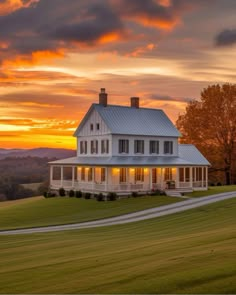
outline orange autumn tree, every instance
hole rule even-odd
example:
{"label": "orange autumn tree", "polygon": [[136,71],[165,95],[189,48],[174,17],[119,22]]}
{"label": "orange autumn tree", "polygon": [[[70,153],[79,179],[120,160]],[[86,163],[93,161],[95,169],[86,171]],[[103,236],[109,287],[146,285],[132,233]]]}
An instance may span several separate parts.
{"label": "orange autumn tree", "polygon": [[201,91],[201,97],[199,101],[195,100],[189,103],[186,108],[186,112],[178,117],[176,124],[182,134],[181,143],[194,143],[210,162],[212,166],[213,171],[224,171],[225,184],[231,184],[236,182],[236,99],[236,84],[225,84],[223,85],[211,85]]}

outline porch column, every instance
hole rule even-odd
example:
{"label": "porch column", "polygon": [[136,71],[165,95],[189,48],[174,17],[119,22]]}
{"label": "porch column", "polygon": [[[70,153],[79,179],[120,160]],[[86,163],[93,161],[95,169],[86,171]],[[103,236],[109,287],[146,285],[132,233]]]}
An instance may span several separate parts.
{"label": "porch column", "polygon": [[179,188],[179,168],[180,167],[176,168],[176,188]]}
{"label": "porch column", "polygon": [[106,167],[105,170],[105,191],[109,190],[108,189],[108,167]]}
{"label": "porch column", "polygon": [[61,166],[61,187],[63,187],[63,180],[64,176],[63,171],[63,166]]}
{"label": "porch column", "polygon": [[50,185],[52,185],[53,179],[53,172],[54,166],[50,166]]}
{"label": "porch column", "polygon": [[192,189],[193,185],[193,176],[192,169],[194,168],[190,167],[190,186]]}
{"label": "porch column", "polygon": [[72,186],[74,189],[75,179],[75,168],[76,167],[72,166]]}
{"label": "porch column", "polygon": [[165,189],[165,187],[163,185],[163,168],[161,168],[161,176],[160,174],[161,182],[161,189]]}
{"label": "porch column", "polygon": [[204,187],[204,167],[201,167],[202,171],[202,183],[201,187]]}
{"label": "porch column", "polygon": [[205,167],[206,171],[206,181],[205,179],[206,183],[206,188],[208,188],[208,166]]}
{"label": "porch column", "polygon": [[149,168],[149,178],[150,186],[150,190],[152,190],[152,176],[153,170],[152,169],[154,168]]}

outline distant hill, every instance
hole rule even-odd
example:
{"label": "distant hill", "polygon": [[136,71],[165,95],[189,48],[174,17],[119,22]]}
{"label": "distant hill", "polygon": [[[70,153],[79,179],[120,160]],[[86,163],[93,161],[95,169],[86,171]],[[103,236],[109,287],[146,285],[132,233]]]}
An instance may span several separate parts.
{"label": "distant hill", "polygon": [[0,148],[0,160],[9,157],[15,157],[19,158],[30,157],[49,158],[51,158],[49,159],[55,158],[59,159],[72,157],[76,156],[76,151],[74,150],[58,148],[45,148],[25,149],[4,149]]}

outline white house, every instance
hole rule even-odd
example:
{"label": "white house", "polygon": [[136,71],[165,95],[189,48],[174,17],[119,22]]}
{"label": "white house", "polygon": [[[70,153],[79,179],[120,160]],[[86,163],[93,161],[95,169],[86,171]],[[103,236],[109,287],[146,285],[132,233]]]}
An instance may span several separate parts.
{"label": "white house", "polygon": [[99,103],[91,106],[74,134],[77,140],[77,157],[50,162],[50,188],[57,190],[62,187],[66,190],[79,190],[84,192],[99,193],[115,192],[119,194],[128,194],[132,192],[146,192],[157,189],[161,190],[172,189],[181,191],[190,190],[206,190],[208,183],[208,169],[209,163],[194,145],[179,144],[178,140],[181,135],[163,111],[158,109],[139,108],[139,97],[131,97],[131,107],[112,105],[107,104],[107,95],[103,87],[99,96]]}

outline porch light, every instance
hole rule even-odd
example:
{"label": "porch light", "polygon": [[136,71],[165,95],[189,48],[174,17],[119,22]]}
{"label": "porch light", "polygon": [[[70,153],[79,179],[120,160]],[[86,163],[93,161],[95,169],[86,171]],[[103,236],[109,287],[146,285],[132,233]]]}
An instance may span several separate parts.
{"label": "porch light", "polygon": [[144,171],[145,173],[148,172],[148,168],[144,168]]}
{"label": "porch light", "polygon": [[136,170],[134,168],[130,168],[130,172],[134,172]]}

